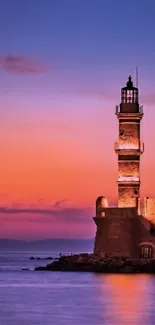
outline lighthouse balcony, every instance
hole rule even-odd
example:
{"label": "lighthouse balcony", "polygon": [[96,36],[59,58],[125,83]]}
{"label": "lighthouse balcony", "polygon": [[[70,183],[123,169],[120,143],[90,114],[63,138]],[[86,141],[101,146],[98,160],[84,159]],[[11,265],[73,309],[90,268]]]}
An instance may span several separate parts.
{"label": "lighthouse balcony", "polygon": [[138,146],[133,144],[129,144],[123,143],[125,144],[120,144],[119,142],[115,142],[114,147],[115,152],[120,155],[141,155],[144,151],[144,143],[142,142],[140,142],[140,146]]}
{"label": "lighthouse balcony", "polygon": [[115,113],[119,119],[123,118],[124,119],[141,119],[143,116],[143,106],[140,106],[136,104],[125,103],[127,104],[123,104],[123,107],[122,104],[118,105],[116,105],[116,108]]}
{"label": "lighthouse balcony", "polygon": [[136,176],[120,176],[120,178],[119,176],[117,181],[120,185],[121,182],[121,184],[125,184],[130,183],[131,185],[131,183],[135,184],[139,184],[140,182],[140,178]]}

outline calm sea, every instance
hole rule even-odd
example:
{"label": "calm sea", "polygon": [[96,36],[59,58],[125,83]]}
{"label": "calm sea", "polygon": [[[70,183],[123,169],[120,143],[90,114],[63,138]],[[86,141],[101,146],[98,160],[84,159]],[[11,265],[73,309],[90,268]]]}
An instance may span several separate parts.
{"label": "calm sea", "polygon": [[139,325],[148,325],[155,324],[155,277],[150,275],[98,275],[86,273],[37,272],[29,271],[21,271],[21,268],[28,268],[32,271],[36,265],[44,265],[49,261],[37,261],[29,260],[29,256],[37,256],[44,257],[52,255],[56,257],[56,253],[50,254],[44,251],[12,251],[8,252],[4,251],[0,251],[0,325],[113,325],[117,324],[122,325],[134,324]]}

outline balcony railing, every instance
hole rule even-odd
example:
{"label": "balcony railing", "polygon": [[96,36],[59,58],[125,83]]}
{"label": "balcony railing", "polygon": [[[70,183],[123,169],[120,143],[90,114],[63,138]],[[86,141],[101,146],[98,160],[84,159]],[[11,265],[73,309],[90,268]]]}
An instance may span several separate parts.
{"label": "balcony railing", "polygon": [[119,113],[120,113],[120,106],[118,105],[116,105],[116,114]]}
{"label": "balcony railing", "polygon": [[133,176],[120,176],[122,177],[118,177],[118,182],[139,182],[140,181],[139,177]]}
{"label": "balcony railing", "polygon": [[140,142],[140,152],[143,153],[144,151],[144,142]]}
{"label": "balcony railing", "polygon": [[140,142],[140,146],[136,145],[138,146],[131,144],[132,145],[126,144],[120,144],[119,142],[115,142],[114,147],[114,149],[116,152],[121,150],[129,152],[127,151],[140,151],[138,152],[143,153],[144,151],[144,143],[142,142]]}
{"label": "balcony railing", "polygon": [[[120,113],[120,105],[116,105],[116,114]],[[139,112],[137,113],[143,114],[143,106],[139,106]]]}

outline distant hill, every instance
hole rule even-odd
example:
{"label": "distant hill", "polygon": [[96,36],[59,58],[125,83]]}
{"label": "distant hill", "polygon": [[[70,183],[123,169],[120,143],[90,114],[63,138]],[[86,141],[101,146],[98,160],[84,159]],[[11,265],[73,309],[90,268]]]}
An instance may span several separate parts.
{"label": "distant hill", "polygon": [[91,252],[93,249],[94,239],[63,239],[60,238],[56,239],[49,239],[30,241],[25,241],[13,239],[0,239],[0,250],[4,250],[2,249],[9,250],[46,250],[56,252]]}

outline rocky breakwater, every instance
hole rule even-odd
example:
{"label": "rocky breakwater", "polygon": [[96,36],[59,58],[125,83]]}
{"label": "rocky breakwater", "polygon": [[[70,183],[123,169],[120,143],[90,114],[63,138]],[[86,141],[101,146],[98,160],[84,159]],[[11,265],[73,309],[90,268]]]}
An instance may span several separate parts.
{"label": "rocky breakwater", "polygon": [[46,266],[40,266],[35,268],[35,271],[66,271],[84,272],[105,273],[155,273],[155,260],[149,260],[135,259],[123,257],[104,257],[98,256],[91,254],[80,254],[78,255],[61,256],[58,260],[51,263]]}
{"label": "rocky breakwater", "polygon": [[[41,258],[41,257],[33,257],[32,255],[29,259],[31,260],[53,260],[54,258],[53,257],[45,257],[45,258]],[[55,259],[56,259],[56,258]]]}

